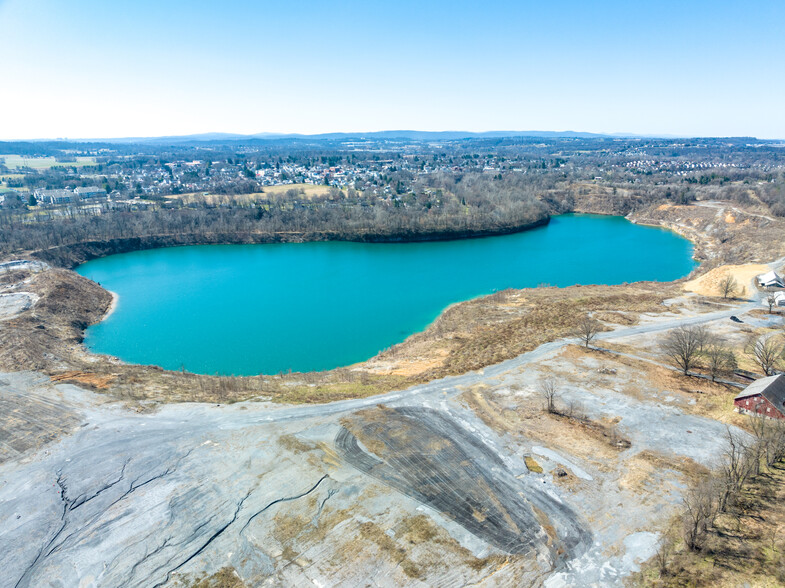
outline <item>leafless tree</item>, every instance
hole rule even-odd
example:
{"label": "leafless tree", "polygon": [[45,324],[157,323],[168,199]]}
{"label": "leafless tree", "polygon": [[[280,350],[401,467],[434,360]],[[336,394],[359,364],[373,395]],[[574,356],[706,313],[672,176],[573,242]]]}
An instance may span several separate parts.
{"label": "leafless tree", "polygon": [[685,495],[683,502],[684,510],[682,517],[684,541],[690,550],[697,551],[703,547],[707,534],[715,519],[718,512],[716,494],[716,482],[710,477],[700,482]]}
{"label": "leafless tree", "polygon": [[724,299],[733,298],[739,293],[740,289],[739,285],[736,279],[730,274],[728,274],[721,280],[719,285],[720,291]]}
{"label": "leafless tree", "polygon": [[682,327],[672,330],[666,335],[660,346],[663,353],[677,366],[687,375],[694,366],[700,355],[706,346],[708,339],[708,333],[704,327],[699,325]]}
{"label": "leafless tree", "polygon": [[740,493],[749,478],[757,473],[756,456],[753,446],[747,445],[739,435],[734,433],[730,428],[726,428],[726,438],[727,442],[720,468],[721,475],[718,480],[718,510],[723,513]]}
{"label": "leafless tree", "polygon": [[592,318],[587,314],[582,317],[575,328],[574,334],[583,342],[584,346],[588,348],[592,341],[602,329],[602,324],[597,320]]}
{"label": "leafless tree", "polygon": [[768,293],[766,298],[766,302],[769,308],[769,312],[771,315],[773,311],[773,307],[776,305],[777,301],[776,297],[776,293]]}
{"label": "leafless tree", "polygon": [[737,368],[737,362],[736,357],[732,350],[720,341],[714,340],[705,347],[704,354],[711,379],[713,383],[718,376],[729,375]]}
{"label": "leafless tree", "polygon": [[538,392],[545,402],[547,412],[552,413],[556,413],[555,403],[557,396],[557,390],[555,380],[552,378],[547,378],[540,381],[538,385]]}
{"label": "leafless tree", "polygon": [[751,338],[747,345],[747,352],[754,357],[754,359],[766,376],[772,375],[776,369],[785,348],[777,337],[765,335],[757,338]]}
{"label": "leafless tree", "polygon": [[750,416],[750,427],[755,439],[755,445],[758,463],[762,460],[768,468],[785,456],[785,421],[765,417],[764,415],[753,412]]}
{"label": "leafless tree", "polygon": [[581,403],[574,399],[572,399],[567,402],[566,409],[566,416],[580,420],[585,417],[583,412]]}
{"label": "leafless tree", "polygon": [[659,571],[660,577],[666,576],[669,572],[670,560],[674,550],[675,544],[673,534],[673,526],[672,525],[663,534],[658,544],[658,550],[654,557]]}
{"label": "leafless tree", "polygon": [[[749,481],[759,474],[763,464],[770,466],[785,457],[785,422],[756,415],[751,416],[750,426],[753,435],[751,439],[727,427],[725,436],[726,442],[720,463],[713,473],[702,480],[685,495],[683,503],[682,526],[684,540],[689,549],[696,551],[701,549],[705,543],[707,535],[718,515],[729,510],[734,504]],[[667,552],[657,556],[658,566],[667,566]]]}

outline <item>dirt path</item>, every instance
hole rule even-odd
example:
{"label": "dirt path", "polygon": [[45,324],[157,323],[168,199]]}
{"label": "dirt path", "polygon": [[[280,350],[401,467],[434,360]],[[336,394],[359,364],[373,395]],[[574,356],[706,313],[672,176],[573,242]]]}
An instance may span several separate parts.
{"label": "dirt path", "polygon": [[762,218],[776,223],[776,219],[767,215],[763,215],[744,211],[740,209],[718,201],[702,201],[700,202],[695,202],[696,205],[716,209],[723,211],[729,209],[738,215],[752,216],[753,217]]}

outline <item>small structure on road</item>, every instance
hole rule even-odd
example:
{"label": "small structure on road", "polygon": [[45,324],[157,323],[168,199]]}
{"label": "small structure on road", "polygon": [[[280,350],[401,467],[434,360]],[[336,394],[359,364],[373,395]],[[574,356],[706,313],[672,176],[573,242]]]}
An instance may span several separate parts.
{"label": "small structure on road", "polygon": [[755,414],[778,419],[785,419],[785,374],[780,374],[756,380],[734,399],[734,411],[746,414]]}
{"label": "small structure on road", "polygon": [[782,278],[776,272],[772,270],[772,271],[757,276],[757,280],[760,287],[767,288],[775,287],[777,288],[781,288],[785,287],[785,283]]}

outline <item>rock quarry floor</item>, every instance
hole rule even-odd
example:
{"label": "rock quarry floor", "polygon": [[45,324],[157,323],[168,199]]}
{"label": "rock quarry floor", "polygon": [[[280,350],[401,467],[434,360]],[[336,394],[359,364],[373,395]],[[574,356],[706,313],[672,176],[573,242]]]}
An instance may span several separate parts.
{"label": "rock quarry floor", "polygon": [[[655,552],[658,539],[678,507],[691,473],[713,465],[721,448],[727,424],[701,413],[705,397],[686,393],[642,366],[663,371],[645,350],[670,327],[701,322],[714,329],[735,330],[728,317],[735,314],[753,323],[763,320],[745,313],[761,305],[753,301],[704,310],[687,296],[666,313],[599,335],[596,345],[641,348],[641,358],[576,347],[575,342],[557,341],[490,368],[371,398],[320,405],[285,406],[253,401],[230,405],[170,404],[148,413],[136,413],[110,398],[30,372],[0,373],[0,587],[177,586],[229,566],[248,585],[336,586],[461,585],[617,586]],[[556,381],[560,405],[606,432],[545,413],[537,389],[547,376]],[[730,388],[714,399],[727,407],[737,390]]]}

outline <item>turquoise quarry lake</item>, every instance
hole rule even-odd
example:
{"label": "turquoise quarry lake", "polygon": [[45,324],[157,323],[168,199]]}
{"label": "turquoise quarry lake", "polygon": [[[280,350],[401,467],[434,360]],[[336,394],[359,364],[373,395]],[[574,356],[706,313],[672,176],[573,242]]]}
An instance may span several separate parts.
{"label": "turquoise quarry lake", "polygon": [[556,215],[547,226],[512,235],[454,241],[396,244],[372,244],[340,242],[289,244],[191,246],[133,252],[94,260],[79,267],[76,271],[120,295],[116,309],[107,319],[87,329],[85,344],[94,352],[112,354],[126,361],[194,372],[243,375],[328,369],[359,362],[425,328],[447,305],[507,288],[533,287],[538,285],[609,284],[647,280],[670,281],[686,275],[694,268],[691,243],[669,231],[630,223],[622,217],[586,215]]}

